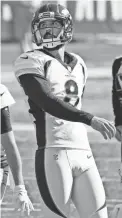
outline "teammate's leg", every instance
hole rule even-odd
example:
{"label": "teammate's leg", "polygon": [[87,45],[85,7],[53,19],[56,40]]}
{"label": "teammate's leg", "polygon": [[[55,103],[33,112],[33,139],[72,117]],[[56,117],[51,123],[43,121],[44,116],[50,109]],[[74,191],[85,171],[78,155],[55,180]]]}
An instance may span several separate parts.
{"label": "teammate's leg", "polygon": [[36,163],[35,161],[36,167],[36,176],[39,189],[43,200],[42,205],[43,212],[46,218],[69,217],[70,207],[70,202],[72,186],[73,181],[71,169],[68,162],[67,155],[65,149],[55,148],[49,148],[47,149],[37,150],[36,155]]}
{"label": "teammate's leg", "polygon": [[9,166],[7,166],[3,168],[0,168],[0,189],[1,187],[0,196],[0,203],[1,205],[6,189],[8,180],[9,170]]}
{"label": "teammate's leg", "polygon": [[107,210],[106,205],[106,201],[105,194],[102,182],[93,157],[91,152],[76,151],[72,152],[75,154],[72,154],[77,156],[73,159],[77,160],[77,163],[73,166],[74,168],[74,179],[72,193],[72,199],[77,209],[80,216],[80,218],[108,218]]}

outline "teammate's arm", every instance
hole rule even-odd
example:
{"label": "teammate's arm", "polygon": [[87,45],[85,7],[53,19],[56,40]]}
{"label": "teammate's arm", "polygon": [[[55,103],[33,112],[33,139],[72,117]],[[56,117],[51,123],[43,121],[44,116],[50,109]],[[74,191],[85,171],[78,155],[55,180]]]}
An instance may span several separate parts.
{"label": "teammate's arm", "polygon": [[19,78],[20,83],[22,86],[24,90],[26,95],[39,107],[50,114],[59,118],[62,119],[75,122],[81,122],[92,126],[92,128],[93,128],[101,133],[105,139],[113,137],[115,133],[115,129],[113,125],[108,121],[104,119],[96,117],[91,114],[77,109],[68,103],[65,102],[61,100],[54,95],[52,94],[50,85],[48,81],[44,78],[37,76],[33,74],[24,74],[26,75],[21,75]]}
{"label": "teammate's arm", "polygon": [[12,129],[11,125],[10,118],[9,108],[8,107],[4,107],[6,108],[1,109],[1,142],[5,150],[7,156],[7,160],[12,171],[12,172],[14,179],[15,185],[23,185],[24,183],[22,173],[22,164],[20,155],[16,144],[14,135]]}
{"label": "teammate's arm", "polygon": [[122,141],[122,57],[121,57],[119,58],[118,58],[113,62],[112,69],[113,82],[112,91],[112,99],[113,109],[115,117],[115,121],[116,131],[117,129],[116,134],[116,138],[120,141]]}
{"label": "teammate's arm", "polygon": [[[14,134],[12,130],[10,118],[9,107],[6,107],[1,109],[1,142],[3,147],[4,147],[6,154],[8,163],[11,169],[15,184],[15,192],[14,190],[16,201],[16,209],[20,208],[22,211],[26,210],[28,215],[29,215],[31,210],[33,210],[33,206],[29,198],[28,197],[27,192],[25,188],[23,179],[22,170],[22,163],[20,155],[15,139]],[[21,192],[21,196],[20,194]]]}
{"label": "teammate's arm", "polygon": [[122,73],[120,74],[118,74],[118,72],[120,68],[122,65],[122,57],[117,59],[116,59],[113,64],[112,69],[113,80],[112,95],[112,99],[113,107],[115,118],[115,124],[116,126],[121,125],[122,125]]}

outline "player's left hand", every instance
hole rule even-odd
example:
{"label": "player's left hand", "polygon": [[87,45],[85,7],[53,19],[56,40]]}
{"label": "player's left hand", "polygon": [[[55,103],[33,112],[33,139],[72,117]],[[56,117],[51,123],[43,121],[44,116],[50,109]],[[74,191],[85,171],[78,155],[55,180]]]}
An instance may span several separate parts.
{"label": "player's left hand", "polygon": [[15,210],[20,211],[20,212],[22,216],[25,212],[29,217],[31,211],[35,210],[34,209],[34,208],[31,201],[28,196],[27,193],[27,192],[24,185],[19,185],[15,187],[14,193],[15,209]]}
{"label": "player's left hand", "polygon": [[116,128],[116,135],[115,136],[117,140],[121,142],[122,140],[122,125],[118,126]]}

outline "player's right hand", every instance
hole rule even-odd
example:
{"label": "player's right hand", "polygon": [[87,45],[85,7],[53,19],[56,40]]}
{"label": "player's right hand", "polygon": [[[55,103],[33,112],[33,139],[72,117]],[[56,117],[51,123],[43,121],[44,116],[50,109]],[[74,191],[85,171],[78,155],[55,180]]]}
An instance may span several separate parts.
{"label": "player's right hand", "polygon": [[108,139],[108,138],[110,139],[115,136],[116,132],[116,129],[113,123],[103,118],[101,118],[94,116],[91,121],[91,127],[96,130],[98,131],[103,135],[104,139]]}

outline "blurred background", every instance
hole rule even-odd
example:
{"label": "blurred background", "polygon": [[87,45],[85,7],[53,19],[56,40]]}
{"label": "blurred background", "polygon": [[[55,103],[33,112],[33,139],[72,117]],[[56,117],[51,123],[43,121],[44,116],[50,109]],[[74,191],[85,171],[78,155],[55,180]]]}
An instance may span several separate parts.
{"label": "blurred background", "polygon": [[[83,105],[83,109],[96,115],[106,118],[110,120],[114,120],[111,97],[112,81],[111,67],[115,57],[122,55],[122,0],[83,0],[71,1],[62,0],[58,1],[49,1],[60,3],[68,8],[73,18],[74,24],[74,29],[73,40],[67,47],[67,51],[77,53],[83,58],[87,65],[89,77],[87,83],[84,96]],[[27,190],[31,199],[34,204],[35,210],[31,216],[32,218],[43,217],[41,210],[40,198],[35,178],[34,165],[34,157],[36,148],[37,148],[34,129],[27,111],[26,105],[23,99],[23,94],[14,75],[13,68],[13,63],[18,56],[23,52],[35,48],[35,45],[31,41],[31,28],[30,26],[33,13],[38,7],[47,1],[34,0],[32,1],[2,1],[1,2],[1,67],[2,75],[1,79],[2,83],[6,85],[16,101],[16,103],[11,109],[11,118],[16,139],[21,155],[23,162],[23,172]],[[120,144],[114,139],[106,142],[100,134],[87,127],[91,147],[106,191],[107,203],[109,214],[115,204],[122,203],[122,185],[118,174],[118,170],[120,162]],[[12,198],[12,190],[8,187],[2,206],[1,216],[15,218],[19,217],[19,214],[15,213],[13,209]],[[74,207],[71,202],[71,217],[78,217],[78,216]]]}

